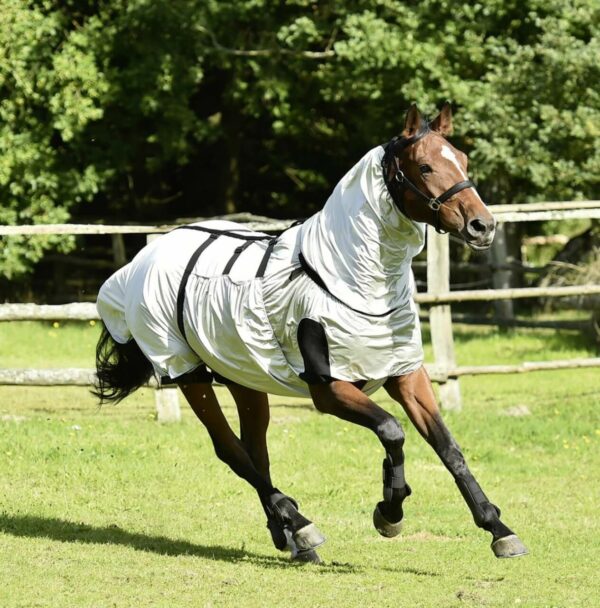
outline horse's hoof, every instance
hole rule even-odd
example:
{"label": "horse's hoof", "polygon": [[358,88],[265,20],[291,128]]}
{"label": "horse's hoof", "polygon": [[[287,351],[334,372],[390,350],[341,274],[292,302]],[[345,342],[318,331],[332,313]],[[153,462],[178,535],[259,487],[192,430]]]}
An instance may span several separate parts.
{"label": "horse's hoof", "polygon": [[314,549],[304,550],[291,555],[291,561],[298,563],[305,563],[322,564],[322,561],[320,557]]}
{"label": "horse's hoof", "polygon": [[494,553],[497,558],[509,558],[523,556],[529,553],[526,547],[516,535],[512,534],[496,540],[492,542],[491,547]]}
{"label": "horse's hoof", "polygon": [[324,543],[326,539],[312,522],[311,523],[296,531],[293,535],[293,539],[299,553],[311,550],[316,548]]}
{"label": "horse's hoof", "polygon": [[389,522],[383,515],[378,504],[375,509],[373,515],[373,522],[374,526],[379,533],[381,535],[388,538],[392,538],[400,534],[402,527],[402,520],[396,523]]}

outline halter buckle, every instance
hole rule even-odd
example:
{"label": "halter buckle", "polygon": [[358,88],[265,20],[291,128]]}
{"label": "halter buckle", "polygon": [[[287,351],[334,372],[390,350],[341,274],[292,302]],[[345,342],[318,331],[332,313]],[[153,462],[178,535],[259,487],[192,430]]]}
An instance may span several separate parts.
{"label": "halter buckle", "polygon": [[429,199],[428,204],[429,208],[434,211],[438,211],[440,208],[442,204],[437,198],[433,198]]}
{"label": "halter buckle", "polygon": [[397,171],[393,179],[399,183],[403,183],[406,179],[405,175],[399,167],[397,167]]}

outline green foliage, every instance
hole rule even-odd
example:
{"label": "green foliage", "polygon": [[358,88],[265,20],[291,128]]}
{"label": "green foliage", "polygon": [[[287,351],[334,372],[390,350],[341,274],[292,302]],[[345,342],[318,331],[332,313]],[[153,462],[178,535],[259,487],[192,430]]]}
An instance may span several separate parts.
{"label": "green foliage", "polygon": [[[562,1],[540,3],[527,13],[520,26],[532,31],[525,41],[497,36],[490,43],[495,61],[482,83],[482,91],[488,102],[485,108],[480,107],[466,112],[466,119],[473,124],[478,140],[473,157],[481,175],[498,194],[502,201],[539,199],[554,200],[593,197],[598,193],[600,158],[599,140],[600,96],[595,83],[600,80],[598,25],[598,5],[591,2],[574,2],[567,12]],[[506,185],[502,189],[501,182],[495,183],[495,177],[501,175]],[[502,133],[497,127],[503,123],[505,127]]]}
{"label": "green foliage", "polygon": [[[0,8],[0,94],[0,222],[4,224],[59,223],[68,221],[70,208],[77,203],[89,201],[98,193],[103,183],[102,175],[95,166],[81,157],[81,137],[89,123],[102,119],[104,97],[109,89],[104,76],[98,67],[92,49],[88,48],[86,37],[76,30],[69,30],[70,24],[59,12],[45,13],[43,9],[17,0],[1,0]],[[39,259],[45,249],[57,244],[67,248],[71,240],[49,237],[32,239],[21,238],[7,239],[0,249],[0,269],[7,277],[24,272]]]}
{"label": "green foliage", "polygon": [[[490,202],[583,198],[597,195],[600,166],[600,135],[598,6],[593,0],[549,0],[457,2],[446,0],[315,3],[304,0],[275,4],[266,0],[105,0],[101,2],[65,0],[0,0],[0,224],[49,223],[84,217],[110,217],[141,222],[246,210],[288,217],[309,215],[323,204],[334,182],[363,152],[401,130],[404,110],[414,100],[430,115],[448,98],[457,110],[456,143],[471,153],[472,172]],[[6,239],[0,249],[0,272],[9,277],[26,272],[48,247],[70,247],[68,239]]]}

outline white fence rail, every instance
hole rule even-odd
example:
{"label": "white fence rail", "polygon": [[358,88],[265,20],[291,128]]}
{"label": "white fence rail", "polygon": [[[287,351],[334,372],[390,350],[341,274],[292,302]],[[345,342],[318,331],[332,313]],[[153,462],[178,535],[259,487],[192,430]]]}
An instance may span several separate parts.
{"label": "white fence rail", "polygon": [[[455,361],[451,320],[450,304],[457,302],[511,300],[520,298],[600,295],[600,285],[566,286],[562,287],[449,291],[449,250],[448,235],[438,235],[432,228],[428,230],[428,292],[416,294],[415,301],[431,306],[429,311],[435,362],[427,366],[433,381],[439,383],[442,405],[448,409],[461,409],[461,400],[458,378],[465,375],[523,373],[532,371],[590,367],[600,366],[600,358],[530,362],[506,366],[457,366]],[[600,218],[600,201],[559,202],[496,206],[491,209],[499,222],[537,221],[551,219]],[[0,321],[47,320],[91,320],[99,318],[94,303],[74,303],[62,305],[11,304],[0,304]],[[144,226],[68,225],[0,226],[0,235],[73,234],[148,234],[148,241],[157,234],[171,230],[174,225]],[[90,385],[94,378],[94,371],[89,369],[72,368],[55,370],[15,369],[0,369],[0,385]],[[169,388],[155,391],[158,417],[160,421],[177,420],[180,416],[176,389]],[[267,232],[283,230],[291,223],[242,213],[226,218],[243,222],[251,228]]]}

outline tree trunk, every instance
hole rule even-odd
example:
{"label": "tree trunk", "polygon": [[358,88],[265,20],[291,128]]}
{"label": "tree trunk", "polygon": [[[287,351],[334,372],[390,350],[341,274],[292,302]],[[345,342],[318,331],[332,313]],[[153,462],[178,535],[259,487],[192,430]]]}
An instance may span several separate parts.
{"label": "tree trunk", "polygon": [[223,112],[223,126],[224,146],[226,158],[222,165],[223,169],[222,178],[223,208],[223,212],[227,214],[238,212],[238,204],[240,180],[240,160],[242,133],[242,121],[241,116],[237,108],[230,105]]}
{"label": "tree trunk", "polygon": [[227,170],[225,177],[224,206],[224,210],[226,214],[232,214],[237,212],[237,205],[236,201],[239,187],[239,160],[238,156],[239,152],[239,146],[228,145],[227,147],[229,154],[228,164],[226,164]]}

